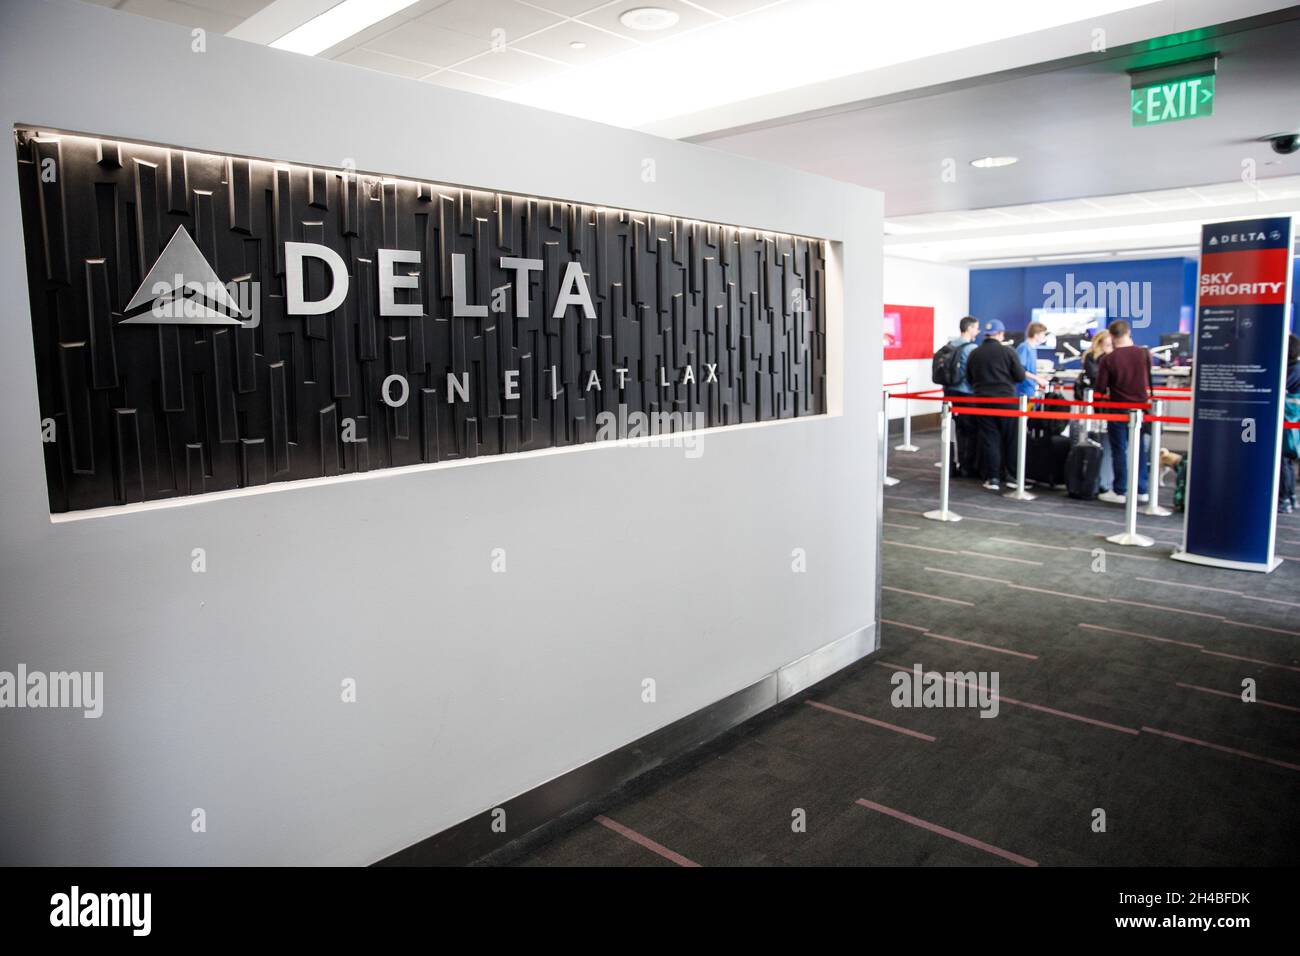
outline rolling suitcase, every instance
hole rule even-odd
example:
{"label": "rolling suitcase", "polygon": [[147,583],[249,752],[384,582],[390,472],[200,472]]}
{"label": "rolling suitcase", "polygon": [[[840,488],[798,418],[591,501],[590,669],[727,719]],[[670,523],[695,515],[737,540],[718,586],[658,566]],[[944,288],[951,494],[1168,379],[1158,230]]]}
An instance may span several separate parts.
{"label": "rolling suitcase", "polygon": [[1071,498],[1084,499],[1095,499],[1099,493],[1101,468],[1103,455],[1101,446],[1090,441],[1071,446],[1066,468],[1066,477],[1067,493]]}

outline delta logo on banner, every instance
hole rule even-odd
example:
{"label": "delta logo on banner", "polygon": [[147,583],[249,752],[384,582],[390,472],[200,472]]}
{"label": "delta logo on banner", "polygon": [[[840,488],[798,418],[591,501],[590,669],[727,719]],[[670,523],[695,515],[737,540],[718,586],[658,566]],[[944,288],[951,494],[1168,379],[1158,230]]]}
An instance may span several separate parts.
{"label": "delta logo on banner", "polygon": [[1224,568],[1264,572],[1272,571],[1280,562],[1274,551],[1285,388],[1292,223],[1288,216],[1203,225],[1202,230],[1195,355],[1183,546],[1171,556],[1178,560]]}
{"label": "delta logo on banner", "polygon": [[1280,228],[1276,219],[1204,226],[1198,291],[1200,306],[1235,305],[1276,305],[1285,303],[1290,262],[1289,229]]}

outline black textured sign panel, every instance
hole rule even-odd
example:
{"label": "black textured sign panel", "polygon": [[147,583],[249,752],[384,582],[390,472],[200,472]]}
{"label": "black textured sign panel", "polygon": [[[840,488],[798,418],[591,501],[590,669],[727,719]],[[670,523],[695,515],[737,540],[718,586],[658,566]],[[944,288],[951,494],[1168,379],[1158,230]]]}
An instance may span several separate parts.
{"label": "black textured sign panel", "polygon": [[[390,467],[596,441],[600,413],[682,413],[684,422],[715,426],[819,414],[825,411],[825,249],[822,241],[670,217],[364,174],[20,129],[16,137],[42,427],[51,512],[64,512]],[[223,283],[238,282],[260,317],[256,325],[125,324],[128,304],[180,226]],[[328,315],[289,315],[285,306],[285,242],[321,243],[341,256],[350,278],[346,300]],[[394,271],[418,277],[418,288],[397,290],[396,302],[421,306],[419,316],[389,317],[379,314],[378,249],[418,250],[422,260]],[[551,315],[569,262],[580,262],[590,290],[596,317],[572,304],[560,319]],[[468,303],[491,305],[487,317],[452,317],[453,255],[463,254]],[[324,263],[308,258],[303,279],[307,300],[324,299],[332,284]],[[545,264],[516,289],[514,271],[500,267],[502,256],[537,258]],[[380,388],[395,374],[407,382],[405,403],[391,408]],[[516,318],[515,294],[529,296],[528,318]],[[466,387],[464,396],[448,385],[449,374]]]}

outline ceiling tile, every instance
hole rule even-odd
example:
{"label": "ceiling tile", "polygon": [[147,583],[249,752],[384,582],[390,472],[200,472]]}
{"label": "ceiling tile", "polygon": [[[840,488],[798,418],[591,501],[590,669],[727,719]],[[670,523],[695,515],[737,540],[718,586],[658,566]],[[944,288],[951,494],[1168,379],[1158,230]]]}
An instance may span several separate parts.
{"label": "ceiling tile", "polygon": [[730,17],[743,15],[765,7],[784,5],[792,0],[692,0],[695,4],[721,16]]}
{"label": "ceiling tile", "polygon": [[[644,43],[651,43],[704,25],[721,22],[718,18],[696,7],[674,0],[625,0],[595,10],[580,17],[583,22]],[[626,11],[645,6],[656,6],[678,13],[679,19],[675,25],[666,29],[654,31],[637,30],[624,26],[619,20],[619,16]]]}
{"label": "ceiling tile", "polygon": [[559,15],[567,17],[576,16],[607,4],[611,0],[520,0],[528,5],[544,9]]}
{"label": "ceiling tile", "polygon": [[496,35],[494,31],[501,30],[506,44],[559,22],[560,18],[551,13],[510,0],[451,0],[424,18],[440,27],[480,39],[490,44]]}
{"label": "ceiling tile", "polygon": [[198,27],[210,32],[223,34],[240,23],[244,18],[235,14],[210,11],[171,0],[125,0],[117,9],[122,11],[192,28]]}
{"label": "ceiling tile", "polygon": [[245,19],[258,12],[270,4],[271,0],[183,0],[187,5],[239,17]]}
{"label": "ceiling tile", "polygon": [[429,75],[434,69],[430,64],[393,56],[368,49],[363,47],[346,52],[335,58],[336,61],[380,72],[411,78],[419,78]]}
{"label": "ceiling tile", "polygon": [[427,17],[404,23],[366,44],[366,49],[444,67],[449,66],[488,50],[490,45],[486,39],[481,40],[435,26]]}
{"label": "ceiling tile", "polygon": [[410,17],[404,15],[407,11],[403,10],[343,39],[338,43],[317,55],[325,59],[334,59],[345,52],[368,45],[373,41],[405,26]]}
{"label": "ceiling tile", "polygon": [[[577,66],[581,66],[638,46],[634,42],[607,32],[595,29],[575,21],[567,21],[512,44],[513,48],[545,56]],[[574,41],[586,45],[581,49],[574,49],[571,45]]]}
{"label": "ceiling tile", "polygon": [[509,88],[508,84],[498,82],[457,72],[452,70],[444,70],[425,78],[425,82],[444,87],[472,93],[487,95],[495,95]]}
{"label": "ceiling tile", "polygon": [[508,84],[515,85],[545,78],[568,69],[564,65],[512,49],[507,49],[486,53],[460,65],[457,69],[470,74]]}

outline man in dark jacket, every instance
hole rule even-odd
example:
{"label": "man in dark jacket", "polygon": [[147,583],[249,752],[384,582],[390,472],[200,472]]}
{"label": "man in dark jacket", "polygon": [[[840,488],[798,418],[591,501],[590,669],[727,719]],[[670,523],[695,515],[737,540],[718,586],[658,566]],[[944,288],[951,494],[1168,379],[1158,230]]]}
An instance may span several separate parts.
{"label": "man in dark jacket", "polygon": [[[944,388],[945,397],[959,400],[969,398],[973,393],[967,377],[966,367],[971,353],[975,350],[979,329],[979,320],[972,316],[964,316],[959,323],[959,335],[949,339],[947,344],[957,352],[958,381]],[[955,441],[957,449],[954,475],[970,478],[979,476],[978,465],[978,425],[974,416],[958,414],[954,420]]]}
{"label": "man in dark jacket", "polygon": [[[1040,377],[1025,369],[1015,351],[1004,344],[1005,324],[995,319],[983,323],[984,336],[981,344],[970,353],[966,368],[967,378],[976,397],[1015,397],[1018,384],[1031,378],[1045,384]],[[1017,419],[1013,417],[991,416],[978,416],[981,441],[981,475],[984,480],[983,488],[999,492],[1004,468],[1010,476],[1016,472]],[[985,407],[999,409],[1012,409],[1015,403],[1003,403],[991,403]]]}

